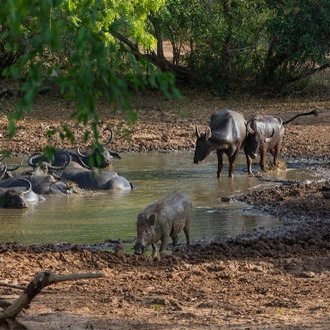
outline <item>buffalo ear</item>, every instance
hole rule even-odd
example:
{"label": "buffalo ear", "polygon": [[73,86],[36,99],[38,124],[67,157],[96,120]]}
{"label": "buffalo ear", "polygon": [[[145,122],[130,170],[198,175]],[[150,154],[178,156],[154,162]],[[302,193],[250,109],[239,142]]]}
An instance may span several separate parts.
{"label": "buffalo ear", "polygon": [[155,221],[155,215],[153,214],[154,215],[150,215],[150,217],[148,219],[149,225],[152,226],[154,225]]}
{"label": "buffalo ear", "polygon": [[210,127],[207,127],[205,135],[206,136],[206,140],[210,139],[212,134],[211,131]]}

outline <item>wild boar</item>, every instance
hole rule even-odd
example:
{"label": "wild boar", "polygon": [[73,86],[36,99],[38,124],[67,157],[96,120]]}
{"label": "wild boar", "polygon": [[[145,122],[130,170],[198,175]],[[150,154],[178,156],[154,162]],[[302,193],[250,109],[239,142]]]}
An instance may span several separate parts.
{"label": "wild boar", "polygon": [[183,228],[186,238],[186,242],[188,246],[190,243],[190,236],[189,231],[192,212],[193,207],[191,201],[184,195],[176,191],[174,191],[161,199],[147,206],[143,212],[138,215],[137,220],[137,241],[134,247],[135,254],[142,254],[149,245],[152,245],[153,255],[152,253],[153,258],[157,258],[157,249],[156,244],[161,239],[160,256],[163,257],[168,243],[169,237],[171,237],[173,241],[173,245],[176,246],[178,242],[178,234]]}

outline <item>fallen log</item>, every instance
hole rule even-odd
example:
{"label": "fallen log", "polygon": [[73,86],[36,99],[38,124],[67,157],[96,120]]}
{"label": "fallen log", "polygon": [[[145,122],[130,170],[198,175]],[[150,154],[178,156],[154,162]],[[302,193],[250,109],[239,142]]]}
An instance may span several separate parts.
{"label": "fallen log", "polygon": [[32,300],[42,289],[51,284],[65,281],[81,279],[94,278],[102,277],[102,273],[69,274],[57,274],[47,271],[39,272],[29,284],[19,298],[16,300],[0,314],[0,326],[3,325],[9,329],[26,329],[26,327],[15,319],[22,309],[28,306]]}

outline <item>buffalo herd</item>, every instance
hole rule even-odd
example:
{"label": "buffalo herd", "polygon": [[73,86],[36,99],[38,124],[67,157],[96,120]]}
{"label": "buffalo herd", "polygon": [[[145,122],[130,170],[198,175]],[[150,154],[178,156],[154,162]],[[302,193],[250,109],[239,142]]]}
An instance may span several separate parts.
{"label": "buffalo herd", "polygon": [[[112,128],[106,128],[103,133],[110,132],[110,136],[107,142],[88,152],[82,152],[80,148],[74,149],[59,148],[54,151],[52,159],[48,158],[45,154],[37,152],[30,155],[27,161],[32,170],[22,171],[18,170],[22,164],[23,160],[16,166],[8,167],[4,161],[5,157],[0,155],[0,207],[27,208],[29,203],[43,201],[44,195],[57,194],[71,194],[76,192],[77,188],[87,190],[133,189],[134,185],[125,178],[112,171],[106,170],[111,164],[113,158],[121,159],[118,153],[111,151],[107,147],[113,139],[113,132]],[[252,161],[259,153],[261,170],[265,171],[265,163],[266,153],[270,152],[274,159],[274,167],[278,166],[280,149],[284,134],[284,125],[300,116],[317,115],[316,111],[299,114],[286,121],[269,115],[255,115],[247,121],[241,113],[231,110],[225,109],[211,116],[210,124],[204,133],[200,133],[196,123],[196,142],[194,158],[194,163],[199,163],[215,150],[217,154],[218,162],[217,177],[220,177],[223,166],[223,154],[227,155],[229,162],[229,177],[234,177],[235,160],[242,148],[246,156],[248,173],[252,174]]]}
{"label": "buffalo herd", "polygon": [[106,143],[88,152],[82,152],[79,147],[76,149],[56,149],[50,160],[45,154],[37,152],[32,154],[28,157],[27,163],[32,169],[24,171],[20,170],[23,160],[16,166],[10,167],[4,162],[5,158],[3,155],[0,159],[0,207],[17,208],[27,208],[30,203],[36,203],[45,200],[44,195],[63,194],[73,194],[79,189],[91,190],[130,189],[134,188],[133,184],[129,182],[123,177],[112,171],[106,170],[111,164],[111,158],[120,158],[119,154],[106,148],[113,139],[113,133],[112,129],[108,128],[103,131],[110,131],[110,137]]}
{"label": "buffalo herd", "polygon": [[216,150],[218,158],[218,166],[217,177],[220,177],[223,164],[222,160],[224,152],[229,160],[229,177],[233,177],[235,161],[240,149],[244,149],[247,161],[248,174],[252,174],[252,159],[256,159],[258,152],[260,155],[260,164],[261,170],[265,171],[265,163],[266,153],[269,151],[274,158],[274,167],[277,167],[279,162],[279,155],[284,134],[284,125],[301,116],[313,115],[318,116],[317,110],[299,114],[284,122],[279,118],[268,115],[261,115],[257,114],[247,121],[244,119],[243,115],[235,111],[226,109],[211,116],[211,122],[205,133],[200,133],[196,123],[196,145],[194,159],[194,163],[198,163],[204,159],[211,151]]}

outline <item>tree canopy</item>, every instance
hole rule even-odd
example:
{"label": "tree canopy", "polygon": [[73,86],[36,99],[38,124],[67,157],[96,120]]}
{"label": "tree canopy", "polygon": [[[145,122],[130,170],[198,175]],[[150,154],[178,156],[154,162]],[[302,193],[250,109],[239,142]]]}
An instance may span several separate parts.
{"label": "tree canopy", "polygon": [[[180,95],[175,86],[175,79],[196,86],[206,86],[216,91],[220,96],[233,92],[255,92],[281,93],[292,83],[307,79],[315,73],[329,67],[330,35],[330,0],[317,1],[313,0],[206,0],[47,0],[3,0],[0,15],[0,68],[2,77],[20,80],[22,97],[16,113],[10,116],[9,135],[15,134],[15,122],[32,109],[32,102],[45,80],[50,81],[57,86],[64,97],[76,101],[77,110],[71,115],[84,125],[91,124],[94,138],[98,141],[96,101],[102,97],[124,109],[128,109],[132,91],[145,87],[158,88],[167,96]],[[172,58],[165,57],[163,47],[164,41],[170,42],[173,51]],[[69,130],[64,127],[60,136],[74,139]],[[90,132],[86,131],[85,140],[89,138]],[[135,113],[129,112],[133,121]]]}
{"label": "tree canopy", "polygon": [[[140,56],[135,55],[126,47],[116,41],[115,36],[118,30],[130,37],[130,41],[145,47],[153,47],[156,39],[146,29],[147,17],[151,12],[156,13],[163,4],[164,0],[142,0],[122,1],[100,0],[3,0],[0,15],[0,46],[4,51],[0,63],[3,77],[20,80],[22,84],[21,89],[22,96],[16,112],[10,117],[9,132],[11,136],[15,133],[16,122],[26,113],[31,113],[33,101],[46,78],[58,87],[62,95],[69,100],[76,100],[77,110],[71,115],[84,125],[91,124],[94,139],[98,141],[98,115],[94,105],[100,97],[105,97],[110,103],[117,104],[123,109],[128,109],[132,90],[148,86],[161,89],[167,96],[180,95],[174,84],[174,75],[168,72],[163,72]],[[64,126],[61,137],[74,140],[74,135]],[[89,138],[90,132],[86,129],[85,140]],[[129,112],[134,121],[134,112]],[[97,147],[103,147],[96,141]]]}
{"label": "tree canopy", "polygon": [[[330,0],[319,1],[307,0],[257,0],[253,1],[243,0],[217,0],[211,1],[189,0],[169,0],[150,20],[154,28],[154,35],[159,40],[170,40],[173,47],[173,61],[178,67],[168,66],[177,76],[196,81],[200,84],[213,88],[222,94],[238,91],[281,93],[292,83],[309,77],[315,73],[329,67],[330,35],[329,29],[330,17]],[[164,67],[162,54],[158,53],[159,63]],[[187,51],[181,53],[184,45]]]}

